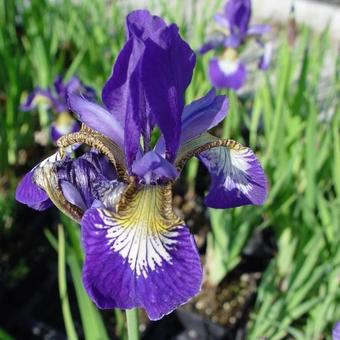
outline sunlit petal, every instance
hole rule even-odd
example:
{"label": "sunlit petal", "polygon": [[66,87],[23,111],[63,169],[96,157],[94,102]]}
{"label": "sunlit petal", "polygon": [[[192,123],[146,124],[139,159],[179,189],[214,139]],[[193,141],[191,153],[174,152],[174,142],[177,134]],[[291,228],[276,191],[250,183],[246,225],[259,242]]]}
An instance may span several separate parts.
{"label": "sunlit petal", "polygon": [[201,285],[202,273],[199,256],[194,241],[187,228],[181,220],[173,214],[171,206],[171,192],[169,188],[153,186],[145,186],[135,191],[128,190],[125,197],[116,212],[103,209],[91,209],[84,216],[82,223],[82,235],[85,252],[85,264],[83,273],[84,285],[89,295],[100,308],[126,308],[143,307],[151,320],[156,320],[169,313],[198,293]]}

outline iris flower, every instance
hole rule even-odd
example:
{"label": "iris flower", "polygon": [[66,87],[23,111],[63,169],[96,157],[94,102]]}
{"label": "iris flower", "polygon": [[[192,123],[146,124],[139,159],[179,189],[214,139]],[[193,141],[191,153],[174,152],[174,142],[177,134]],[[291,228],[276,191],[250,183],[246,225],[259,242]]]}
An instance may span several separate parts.
{"label": "iris flower", "polygon": [[33,92],[29,94],[25,102],[20,108],[24,111],[30,111],[36,108],[38,103],[43,103],[56,114],[56,118],[52,123],[50,127],[50,132],[52,141],[55,142],[62,136],[69,133],[78,131],[80,128],[80,124],[72,116],[69,112],[67,101],[67,96],[69,92],[81,92],[86,97],[91,100],[95,100],[96,95],[94,90],[90,87],[84,86],[78,78],[74,76],[65,84],[61,76],[57,76],[54,81],[53,90],[48,88],[47,89],[35,88]]}
{"label": "iris flower", "polygon": [[219,27],[219,31],[200,48],[200,53],[203,54],[211,50],[217,50],[220,52],[218,57],[213,57],[209,63],[209,77],[212,85],[218,88],[230,88],[237,90],[243,86],[247,78],[247,73],[246,66],[241,60],[239,56],[239,50],[245,45],[247,38],[255,38],[258,43],[264,52],[259,61],[258,66],[261,70],[265,70],[269,67],[272,51],[272,43],[265,44],[260,38],[271,29],[269,25],[256,25],[250,26],[251,12],[251,0],[229,0],[225,6],[223,14],[216,14],[215,19]]}
{"label": "iris flower", "polygon": [[[228,104],[225,96],[217,96],[213,89],[204,96],[188,105],[184,106],[184,93],[191,81],[195,62],[195,54],[181,37],[175,24],[168,25],[159,17],[151,15],[148,11],[140,10],[128,14],[126,21],[128,34],[126,43],[117,57],[112,72],[102,91],[103,107],[75,94],[69,94],[69,106],[83,124],[80,131],[61,137],[58,142],[58,152],[42,162],[26,175],[17,188],[16,199],[36,209],[44,209],[53,203],[66,214],[81,224],[82,242],[85,254],[83,280],[86,291],[99,308],[144,308],[151,320],[156,320],[188,301],[200,291],[202,279],[202,267],[194,239],[184,221],[174,213],[172,202],[172,188],[187,161],[195,155],[206,166],[212,178],[210,190],[205,199],[206,206],[217,208],[230,208],[249,204],[258,205],[264,202],[267,190],[265,175],[253,152],[249,149],[232,140],[220,140],[207,131],[217,125],[227,114]],[[93,148],[80,157],[72,159],[72,150],[83,144]],[[157,143],[151,143],[153,131],[161,131]]]}
{"label": "iris flower", "polygon": [[332,331],[332,340],[340,340],[340,322],[337,322],[334,327]]}

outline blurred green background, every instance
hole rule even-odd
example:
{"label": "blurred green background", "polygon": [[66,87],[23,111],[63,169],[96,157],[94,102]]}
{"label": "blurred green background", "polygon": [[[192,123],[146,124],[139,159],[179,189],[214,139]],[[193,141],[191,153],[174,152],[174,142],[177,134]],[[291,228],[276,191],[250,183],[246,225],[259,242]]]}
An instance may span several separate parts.
{"label": "blurred green background", "polygon": [[[245,276],[255,277],[248,305],[224,319],[199,308],[197,301],[186,311],[219,324],[235,340],[237,335],[249,339],[330,339],[331,329],[340,318],[340,109],[339,105],[340,73],[339,44],[330,39],[326,28],[320,35],[300,25],[294,44],[288,42],[288,25],[278,26],[273,23],[272,37],[275,47],[273,63],[265,74],[254,70],[245,90],[237,94],[230,91],[220,91],[229,96],[230,108],[227,120],[215,131],[222,136],[234,139],[253,148],[264,166],[270,185],[269,197],[264,207],[245,207],[227,211],[207,210],[201,203],[201,198],[209,183],[205,172],[193,160],[186,168],[185,187],[191,193],[184,198],[193,206],[185,216],[200,209],[193,226],[204,261],[209,285],[204,287],[218,295],[222,286],[224,292],[234,288],[235,294],[219,297],[221,315],[230,313],[230,306],[251,283],[241,283]],[[81,283],[82,252],[79,242],[79,228],[53,210],[42,213],[35,212],[15,201],[15,188],[21,176],[54,150],[53,145],[42,147],[35,143],[35,132],[49,125],[49,117],[43,109],[32,112],[21,112],[19,107],[26,95],[36,86],[47,87],[59,73],[68,78],[75,74],[99,93],[125,40],[124,21],[126,14],[135,7],[132,1],[70,0],[0,0],[0,284],[0,339],[43,339],[52,334],[57,339],[103,339],[126,338],[124,315],[119,311],[98,312],[86,296]],[[198,49],[211,30],[213,14],[222,9],[222,0],[198,6],[194,0],[176,1],[147,1],[149,10],[178,25],[182,34],[194,50]],[[204,95],[211,88],[206,74],[209,55],[197,56],[197,64],[193,80],[187,92],[187,102]],[[264,266],[244,269],[248,248],[258,241],[263,252],[269,243],[274,245]],[[144,338],[157,338],[153,331],[144,332]],[[157,326],[147,324],[142,316],[142,330]]]}

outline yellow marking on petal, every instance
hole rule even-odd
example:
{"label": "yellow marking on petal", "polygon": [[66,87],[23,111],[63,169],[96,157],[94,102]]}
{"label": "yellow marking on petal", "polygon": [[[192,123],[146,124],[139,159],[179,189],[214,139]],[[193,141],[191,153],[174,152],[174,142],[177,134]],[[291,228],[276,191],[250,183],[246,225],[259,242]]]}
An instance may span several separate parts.
{"label": "yellow marking on petal", "polygon": [[171,185],[162,186],[150,185],[136,186],[136,183],[131,183],[127,188],[116,208],[116,212],[113,216],[122,226],[127,227],[135,225],[136,223],[145,225],[150,228],[150,231],[157,232],[168,229],[174,225],[185,224],[182,220],[174,214],[172,206],[172,196]]}
{"label": "yellow marking on petal", "polygon": [[179,235],[179,230],[184,227],[184,222],[173,213],[171,185],[157,186],[147,185],[138,187],[132,182],[126,190],[120,202],[116,207],[115,212],[107,210],[102,210],[102,220],[109,228],[106,235],[110,247],[114,252],[118,252],[122,257],[128,261],[130,267],[138,276],[142,275],[147,278],[149,271],[155,270],[161,266],[164,261],[171,263],[172,259],[170,253],[178,241],[176,237]]}
{"label": "yellow marking on petal", "polygon": [[221,33],[225,36],[229,36],[230,34],[230,32],[228,28],[223,26],[217,25],[216,25],[213,30],[213,32]]}
{"label": "yellow marking on petal", "polygon": [[232,48],[226,48],[219,59],[221,60],[228,61],[236,61],[238,58],[238,54],[236,50]]}
{"label": "yellow marking on petal", "polygon": [[57,125],[68,125],[72,124],[75,120],[68,112],[61,112],[59,113],[58,114],[56,120],[55,120]]}
{"label": "yellow marking on petal", "polygon": [[75,119],[67,112],[61,112],[60,114],[59,112],[55,121],[55,126],[60,134],[64,135],[68,133],[72,132],[73,126],[75,122]]}
{"label": "yellow marking on petal", "polygon": [[38,94],[37,94],[33,100],[33,104],[36,105],[51,105],[52,103],[51,99],[50,99],[44,95]]}

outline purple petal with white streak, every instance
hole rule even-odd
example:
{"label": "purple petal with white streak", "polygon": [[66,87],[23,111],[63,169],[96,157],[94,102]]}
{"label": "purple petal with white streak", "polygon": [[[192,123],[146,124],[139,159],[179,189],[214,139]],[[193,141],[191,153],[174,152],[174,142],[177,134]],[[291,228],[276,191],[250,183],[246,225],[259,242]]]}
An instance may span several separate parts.
{"label": "purple petal with white streak", "polygon": [[217,208],[231,208],[246,205],[260,205],[264,203],[267,195],[267,181],[263,170],[254,153],[248,148],[235,149],[224,147],[216,147],[201,153],[197,156],[207,168],[211,176],[211,184],[209,192],[205,199],[205,204],[210,207]]}
{"label": "purple petal with white streak", "polygon": [[[143,225],[142,221],[132,220],[128,225],[120,225],[108,210],[92,209],[86,212],[82,220],[82,239],[85,252],[85,262],[83,270],[83,277],[84,285],[90,297],[99,308],[119,308],[126,309],[143,307],[151,320],[158,320],[186,302],[200,291],[202,272],[199,256],[194,241],[186,226],[180,225],[157,231],[152,231],[154,225]],[[143,214],[143,210],[139,208],[138,213]],[[147,211],[154,211],[150,206]]]}
{"label": "purple petal with white streak", "polygon": [[243,86],[246,80],[247,76],[247,72],[245,67],[243,63],[238,60],[220,60],[216,58],[210,59],[209,68],[209,77],[212,85],[218,88],[229,88],[237,90]]}

